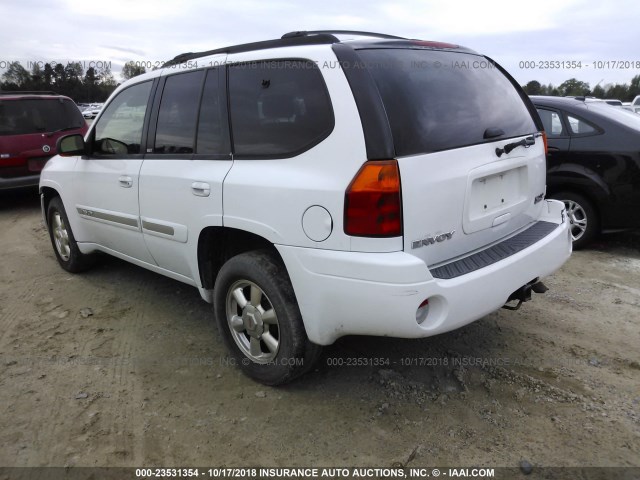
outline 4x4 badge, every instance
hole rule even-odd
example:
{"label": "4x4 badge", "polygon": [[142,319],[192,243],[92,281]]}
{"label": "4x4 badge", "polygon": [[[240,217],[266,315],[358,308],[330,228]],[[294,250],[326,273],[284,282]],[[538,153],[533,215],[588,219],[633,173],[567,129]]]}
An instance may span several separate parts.
{"label": "4x4 badge", "polygon": [[450,240],[455,233],[455,229],[451,231],[446,233],[439,234],[434,236],[428,236],[422,239],[416,240],[412,242],[412,249],[420,248],[424,246],[428,246],[435,243],[440,243],[446,240]]}

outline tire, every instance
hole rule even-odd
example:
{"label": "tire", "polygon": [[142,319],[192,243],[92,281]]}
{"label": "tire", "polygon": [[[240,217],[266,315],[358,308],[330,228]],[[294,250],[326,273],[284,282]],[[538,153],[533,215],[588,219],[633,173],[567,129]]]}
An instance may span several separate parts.
{"label": "tire", "polygon": [[289,382],[310,370],[320,355],[321,347],[308,340],[292,286],[285,268],[279,260],[266,251],[253,251],[234,256],[224,264],[217,277],[214,288],[214,311],[220,333],[236,365],[249,377],[266,385],[279,385]]}
{"label": "tire", "polygon": [[597,212],[590,201],[582,195],[574,192],[565,191],[554,194],[551,198],[563,201],[567,210],[567,214],[571,224],[571,232],[573,240],[573,248],[577,250],[586,247],[600,232],[600,224]]}
{"label": "tire", "polygon": [[72,273],[78,273],[89,269],[94,263],[95,259],[93,255],[87,255],[82,253],[79,249],[69,223],[67,215],[60,197],[54,197],[49,203],[47,210],[47,225],[54,252],[58,261],[62,268]]}

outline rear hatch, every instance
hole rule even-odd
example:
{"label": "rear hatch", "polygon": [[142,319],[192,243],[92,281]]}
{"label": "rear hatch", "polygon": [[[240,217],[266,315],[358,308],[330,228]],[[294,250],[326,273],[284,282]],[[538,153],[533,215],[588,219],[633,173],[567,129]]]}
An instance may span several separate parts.
{"label": "rear hatch", "polygon": [[[540,216],[545,188],[546,166],[544,144],[530,106],[522,93],[497,65],[487,58],[473,53],[422,48],[369,48],[358,52],[372,74],[381,96],[390,125],[401,178],[404,250],[422,259],[430,266],[436,266],[484,249],[531,225]],[[496,150],[525,139],[533,145],[515,147],[507,154]]]}
{"label": "rear hatch", "polygon": [[74,133],[86,133],[87,127],[80,111],[70,99],[61,97],[47,98],[17,97],[15,98],[0,98],[0,177],[7,178],[35,174],[41,171],[45,164],[56,152],[56,141],[61,136]]}

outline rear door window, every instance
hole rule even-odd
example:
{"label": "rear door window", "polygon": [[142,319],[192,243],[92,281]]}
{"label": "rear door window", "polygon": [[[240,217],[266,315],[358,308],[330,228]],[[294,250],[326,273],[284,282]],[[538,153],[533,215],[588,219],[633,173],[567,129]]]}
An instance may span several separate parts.
{"label": "rear door window", "polygon": [[[533,119],[519,92],[497,66],[484,57],[472,54],[422,49],[363,49],[358,52],[377,85],[389,119],[397,156],[402,156],[440,151],[534,133],[537,129]],[[502,130],[503,135],[484,137],[487,129]]]}
{"label": "rear door window", "polygon": [[232,134],[235,155],[247,158],[268,158],[293,156],[311,148],[329,135],[335,125],[330,99],[321,73],[313,62],[302,60],[270,61],[256,62],[234,65],[229,68],[229,88]]}
{"label": "rear door window", "polygon": [[563,126],[560,114],[556,111],[541,108],[536,109],[542,121],[547,136],[552,137],[559,137],[566,136],[567,134]]}
{"label": "rear door window", "polygon": [[595,134],[599,131],[593,126],[584,120],[578,117],[567,114],[568,123],[572,133],[576,135],[586,135]]}
{"label": "rear door window", "polygon": [[15,135],[52,132],[65,129],[80,128],[85,124],[83,117],[78,108],[71,100],[60,98],[54,99],[27,99],[5,100],[0,101],[0,135]]}
{"label": "rear door window", "polygon": [[167,77],[162,96],[159,112],[153,153],[158,154],[194,154],[199,105],[205,71],[192,72],[174,75]]}

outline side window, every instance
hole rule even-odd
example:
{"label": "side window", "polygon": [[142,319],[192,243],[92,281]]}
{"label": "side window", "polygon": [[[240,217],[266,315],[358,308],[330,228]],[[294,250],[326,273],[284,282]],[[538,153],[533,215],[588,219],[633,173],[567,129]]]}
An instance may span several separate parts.
{"label": "side window", "polygon": [[141,153],[140,147],[145,114],[153,81],[149,81],[134,85],[120,92],[108,105],[96,125],[93,149],[94,153],[107,154],[137,154]]}
{"label": "side window", "polygon": [[563,136],[567,135],[563,127],[562,122],[560,116],[557,112],[545,109],[539,108],[537,110],[539,114],[543,124],[545,131],[549,137],[559,136]]}
{"label": "side window", "polygon": [[226,104],[224,93],[224,70],[216,68],[208,71],[205,83],[200,110],[200,116],[198,126],[196,153],[201,154],[230,154],[230,145],[228,127],[228,120]]}
{"label": "side window", "polygon": [[567,118],[572,134],[592,134],[597,133],[597,129],[585,121],[579,118],[567,114]]}
{"label": "side window", "polygon": [[328,136],[333,129],[334,121],[332,106],[322,75],[316,65],[312,62],[300,60],[258,62],[236,65],[229,67],[229,88],[232,130],[235,155],[240,156],[260,157],[271,156],[292,156],[312,147]]}
{"label": "side window", "polygon": [[155,140],[153,152],[157,154],[187,154],[194,153],[197,118],[204,71],[192,72],[174,75],[167,77],[163,92],[159,110]]}

